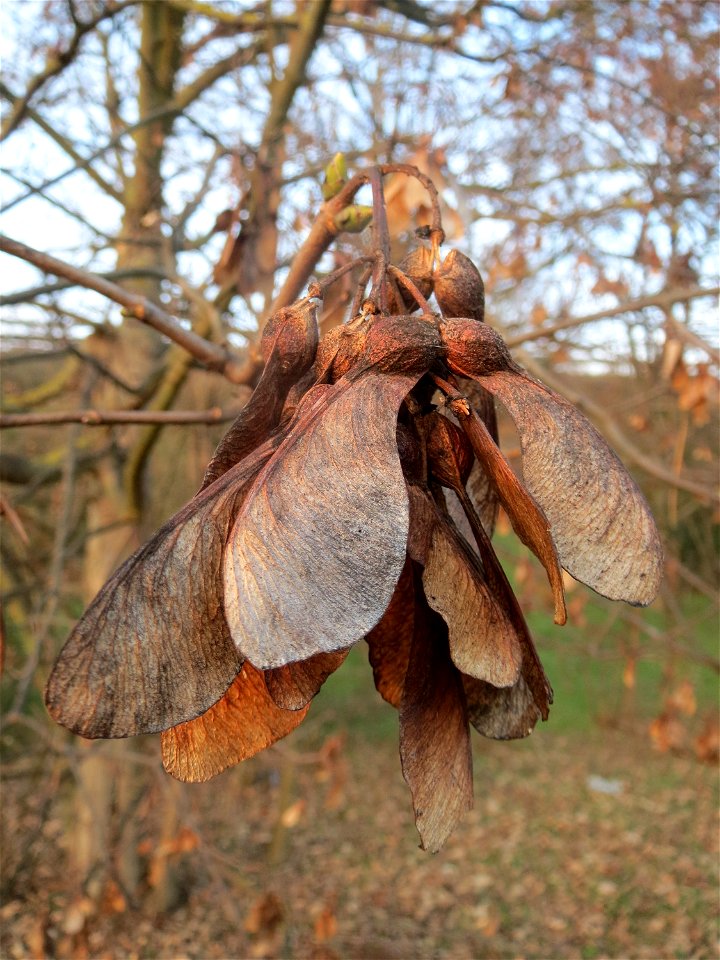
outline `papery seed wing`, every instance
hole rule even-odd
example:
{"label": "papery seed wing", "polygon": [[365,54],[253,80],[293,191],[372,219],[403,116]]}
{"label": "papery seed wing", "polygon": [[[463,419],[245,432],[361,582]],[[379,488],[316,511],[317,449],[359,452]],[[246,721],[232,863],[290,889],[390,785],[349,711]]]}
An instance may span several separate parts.
{"label": "papery seed wing", "polygon": [[507,408],[520,434],[524,483],[548,516],[561,564],[575,577],[606,597],[645,606],[655,598],[662,575],[663,553],[656,526],[644,497],[622,464],[592,424],[570,403],[521,372],[500,371],[481,380]]}
{"label": "papery seed wing", "polygon": [[62,725],[85,737],[121,737],[157,731],[199,715],[220,698],[243,665],[224,619],[221,571],[224,544],[247,485],[271,455],[275,445],[269,442],[192,500],[116,571],[88,608],[59,655],[47,684],[46,701],[50,714]]}
{"label": "papery seed wing", "polygon": [[464,675],[462,679],[467,703],[468,716],[471,724],[483,736],[494,739],[514,739],[523,738],[531,734],[536,724],[541,718],[541,712],[524,676],[521,675],[513,686],[500,689],[481,680]]}
{"label": "papery seed wing", "polygon": [[408,502],[396,442],[396,422],[400,404],[418,378],[366,372],[354,380],[344,380],[325,391],[318,401],[303,408],[271,463],[256,479],[232,530],[225,556],[224,571],[226,617],[238,649],[258,668],[269,669],[353,644],[375,626],[387,608],[404,563],[408,528]]}
{"label": "papery seed wing", "polygon": [[408,557],[387,609],[379,623],[366,636],[376,689],[387,702],[399,709],[401,702],[409,659],[414,627],[415,607],[415,593],[412,563]]}
{"label": "papery seed wing", "polygon": [[416,821],[423,849],[435,852],[440,849],[464,813],[472,807],[472,759],[465,699],[460,675],[450,659],[444,621],[425,606],[421,616],[416,616],[412,648],[400,711],[400,749],[403,775],[411,790]]}
{"label": "papery seed wing", "polygon": [[261,342],[261,351],[266,363],[261,378],[247,403],[221,440],[206,470],[200,490],[204,489],[263,442],[279,422],[285,400],[290,390],[307,371],[314,361],[318,340],[318,331],[315,304],[310,300],[306,299],[281,310],[266,322]]}
{"label": "papery seed wing", "polygon": [[303,660],[265,671],[264,675],[266,687],[273,701],[284,710],[300,710],[311,702],[329,676],[339,668],[346,658],[350,650],[350,647],[342,650],[320,653]]}
{"label": "papery seed wing", "polygon": [[[476,460],[466,485],[467,492],[487,532],[492,536],[496,524],[499,506],[499,501],[494,488],[480,464]],[[493,395],[473,380],[458,378],[460,391],[467,397],[473,408],[486,427],[493,441],[499,446],[498,424]]]}
{"label": "papery seed wing", "polygon": [[517,477],[488,432],[486,427],[465,399],[451,402],[450,406],[457,414],[473,447],[476,456],[490,479],[518,537],[535,553],[545,568],[553,593],[555,608],[555,622],[563,625],[566,621],[566,610],[561,569],[555,545],[551,535],[550,522],[537,502]]}
{"label": "papery seed wing", "polygon": [[448,522],[438,512],[422,577],[425,594],[429,606],[442,616],[448,627],[451,658],[459,670],[500,687],[511,686],[517,681],[522,661],[522,645],[515,626],[500,599],[492,592],[476,557]]}
{"label": "papery seed wing", "polygon": [[223,697],[198,718],[163,731],[161,738],[163,765],[167,772],[182,781],[196,782],[209,780],[227,768],[253,756],[288,734],[302,722],[309,707],[298,710],[283,710],[274,703],[266,688],[262,673],[246,662],[241,671]]}

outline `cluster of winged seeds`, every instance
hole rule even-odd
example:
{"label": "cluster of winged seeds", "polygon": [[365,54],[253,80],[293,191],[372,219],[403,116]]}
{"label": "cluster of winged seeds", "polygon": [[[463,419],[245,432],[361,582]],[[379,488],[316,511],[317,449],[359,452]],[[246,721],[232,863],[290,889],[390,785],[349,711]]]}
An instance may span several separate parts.
{"label": "cluster of winged seeds", "polygon": [[[181,780],[205,780],[262,750],[298,726],[326,678],[341,665],[352,645],[365,638],[378,693],[399,710],[401,759],[423,847],[437,851],[473,800],[469,724],[486,737],[524,738],[548,713],[552,692],[515,596],[490,543],[498,508],[502,504],[517,535],[542,562],[553,591],[556,623],[565,622],[562,568],[607,597],[645,606],[657,592],[662,566],[661,547],[647,503],[617,458],[581,412],[515,365],[501,337],[485,323],[483,282],[471,261],[455,250],[435,266],[435,252],[421,246],[385,278],[388,313],[367,302],[360,314],[319,341],[314,298],[304,298],[273,316],[262,336],[264,371],[252,397],[219,445],[197,495],[115,573],[77,624],[56,663],[46,691],[47,708],[58,721],[84,737],[118,737],[162,731],[163,764]],[[521,438],[522,481],[499,450],[494,400],[507,409]],[[423,299],[434,293],[442,314],[429,313]]]}

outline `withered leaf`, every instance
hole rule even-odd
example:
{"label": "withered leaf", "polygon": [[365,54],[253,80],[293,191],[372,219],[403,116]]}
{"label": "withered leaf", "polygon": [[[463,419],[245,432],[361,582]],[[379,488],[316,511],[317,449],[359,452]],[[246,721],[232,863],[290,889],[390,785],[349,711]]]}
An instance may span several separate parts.
{"label": "withered leaf", "polygon": [[250,489],[229,538],[224,561],[225,611],[236,646],[257,668],[268,669],[348,646],[363,637],[377,623],[387,607],[403,567],[409,520],[408,502],[396,442],[396,422],[400,404],[418,378],[367,373],[354,380],[345,379],[302,408],[281,447]]}
{"label": "withered leaf", "polygon": [[157,731],[200,715],[222,696],[243,665],[224,619],[222,588],[222,551],[247,486],[274,451],[278,441],[269,441],[199,494],[120,567],[90,605],[60,653],[46,687],[46,704],[54,719],[84,737],[121,737]]}
{"label": "withered leaf", "polygon": [[524,482],[549,519],[553,538],[562,564],[572,575],[606,597],[639,605],[648,605],[657,593],[663,570],[663,552],[655,524],[644,497],[617,457],[594,427],[572,404],[518,370],[496,372],[482,381],[507,408],[517,427],[521,443]]}
{"label": "withered leaf", "polygon": [[197,782],[209,780],[227,768],[253,756],[294,730],[303,720],[309,707],[297,710],[283,710],[275,703],[267,691],[262,673],[246,661],[240,672],[223,697],[203,714],[195,719],[172,727],[162,732],[161,741],[163,765],[166,771],[182,781]]}
{"label": "withered leaf", "polygon": [[399,709],[401,702],[413,635],[415,606],[415,593],[412,563],[408,557],[387,609],[381,620],[366,637],[369,649],[369,659],[372,667],[376,689],[387,702]]}
{"label": "withered leaf", "polygon": [[268,320],[261,339],[261,353],[265,363],[261,378],[248,402],[223,437],[206,469],[200,490],[204,489],[266,439],[271,430],[278,425],[285,401],[291,388],[313,364],[318,341],[316,308],[312,300],[305,299],[279,311]]}
{"label": "withered leaf", "polygon": [[411,790],[417,827],[423,848],[432,852],[439,850],[465,812],[472,808],[472,759],[465,699],[461,679],[449,656],[446,627],[441,618],[426,607],[416,616],[412,648],[400,711],[400,750],[403,775]]}
{"label": "withered leaf", "polygon": [[285,710],[298,710],[310,703],[328,677],[341,666],[349,653],[350,647],[343,650],[317,654],[307,659],[265,671],[264,677],[267,689],[274,702]]}

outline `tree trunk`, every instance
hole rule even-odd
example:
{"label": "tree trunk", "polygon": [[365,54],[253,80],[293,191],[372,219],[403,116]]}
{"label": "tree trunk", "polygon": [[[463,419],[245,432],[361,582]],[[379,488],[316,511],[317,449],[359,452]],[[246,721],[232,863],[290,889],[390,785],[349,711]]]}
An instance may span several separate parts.
{"label": "tree trunk", "polygon": [[[135,899],[143,881],[138,853],[139,839],[132,811],[144,786],[129,757],[128,741],[119,741],[108,748],[90,746],[79,764],[75,840],[77,866],[91,896],[100,897],[112,868],[125,893]],[[141,428],[128,428],[115,432],[122,454],[115,462],[105,459],[96,474],[97,494],[88,509],[88,527],[93,532],[86,547],[83,588],[87,601],[92,598],[118,564],[138,546],[144,534],[140,477],[152,444],[144,443]],[[158,274],[127,281],[128,288],[158,303],[161,291],[161,271],[166,263],[161,226],[163,201],[162,159],[174,118],[170,114],[144,126],[134,132],[134,170],[124,184],[125,209],[117,245],[117,269],[146,268]],[[138,116],[158,113],[171,98],[181,58],[184,14],[169,4],[145,1],[141,8],[141,36],[138,75]],[[149,382],[162,361],[160,337],[151,329],[129,318],[110,341],[107,337],[96,348],[104,352],[103,362],[125,382],[137,388]],[[97,408],[113,409],[129,400],[114,383],[104,380],[92,401]],[[177,819],[171,791],[167,798],[172,809],[159,811],[160,821]],[[161,891],[156,894],[165,908],[172,906],[172,898]],[[133,464],[135,475],[130,483],[123,462]],[[144,456],[132,456],[137,444],[143,444]],[[171,890],[172,877],[163,878]]]}

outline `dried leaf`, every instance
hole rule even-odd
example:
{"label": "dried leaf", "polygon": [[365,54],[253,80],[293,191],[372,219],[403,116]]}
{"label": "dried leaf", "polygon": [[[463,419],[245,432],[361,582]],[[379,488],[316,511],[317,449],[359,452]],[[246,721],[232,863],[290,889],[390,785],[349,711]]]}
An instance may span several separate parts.
{"label": "dried leaf", "polygon": [[61,651],[47,685],[46,701],[50,714],[62,725],[85,737],[120,737],[155,732],[200,715],[222,696],[243,665],[224,619],[221,576],[222,552],[246,489],[277,447],[277,439],[264,444],[191,501],[169,521],[114,574],[89,607]]}
{"label": "dried leaf", "polygon": [[446,627],[441,618],[426,607],[416,619],[411,654],[400,712],[400,747],[403,775],[411,790],[416,822],[423,849],[433,852],[439,850],[465,812],[472,808],[472,763],[467,716],[461,679],[449,656]]}
{"label": "dried leaf", "polygon": [[259,668],[268,669],[348,646],[364,636],[379,621],[389,603],[404,563],[409,519],[407,498],[396,442],[397,409],[417,378],[368,374],[353,381],[344,380],[300,411],[283,444],[251,488],[229,538],[224,564],[225,612],[237,647]]}
{"label": "dried leaf", "polygon": [[317,654],[307,659],[265,671],[265,681],[269,694],[277,705],[286,710],[297,710],[307,705],[316,695],[325,681],[345,661],[350,649],[349,647],[343,650]]}
{"label": "dried leaf", "polygon": [[161,737],[163,765],[166,771],[178,779],[189,782],[208,781],[228,767],[251,757],[294,730],[303,720],[309,707],[298,710],[283,710],[274,703],[266,688],[262,673],[246,662],[225,695],[205,713],[195,719],[164,730]]}

